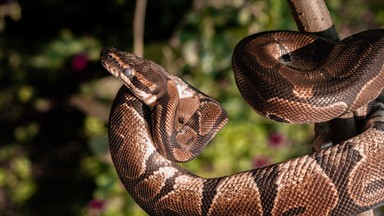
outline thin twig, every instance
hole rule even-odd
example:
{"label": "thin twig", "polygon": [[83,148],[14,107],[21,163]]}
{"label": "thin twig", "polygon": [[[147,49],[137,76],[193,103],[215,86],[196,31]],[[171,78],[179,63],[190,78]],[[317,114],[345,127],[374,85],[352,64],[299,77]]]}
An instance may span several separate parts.
{"label": "thin twig", "polygon": [[134,40],[133,45],[133,52],[137,55],[141,57],[143,57],[144,49],[144,38],[145,18],[147,0],[137,0],[136,3],[133,25],[134,30],[133,35]]}

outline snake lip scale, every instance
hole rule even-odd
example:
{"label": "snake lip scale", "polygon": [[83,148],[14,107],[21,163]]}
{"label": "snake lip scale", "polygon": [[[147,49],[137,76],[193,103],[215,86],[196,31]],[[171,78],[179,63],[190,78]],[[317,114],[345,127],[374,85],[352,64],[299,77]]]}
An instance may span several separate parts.
{"label": "snake lip scale", "polygon": [[[116,170],[126,189],[139,206],[150,215],[354,215],[384,204],[384,104],[374,101],[372,111],[368,114],[364,132],[331,148],[261,168],[216,178],[204,178],[189,172],[174,163],[191,160],[199,154],[208,142],[227,122],[227,114],[220,104],[178,77],[166,72],[161,66],[151,61],[114,48],[104,48],[100,56],[102,65],[124,84],[115,97],[110,114],[108,129],[111,156]],[[325,121],[360,108],[376,98],[384,88],[384,30],[369,30],[349,37],[336,44],[331,43],[322,38],[310,34],[287,31],[273,31],[258,33],[244,38],[235,48],[232,61],[237,86],[245,99],[258,113],[275,120],[295,123]]]}

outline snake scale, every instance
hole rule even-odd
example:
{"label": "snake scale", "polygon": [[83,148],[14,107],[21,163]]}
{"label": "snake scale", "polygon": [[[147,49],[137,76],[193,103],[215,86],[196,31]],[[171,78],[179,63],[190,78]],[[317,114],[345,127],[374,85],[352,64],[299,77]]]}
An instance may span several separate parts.
{"label": "snake scale", "polygon": [[239,42],[233,53],[233,67],[238,88],[245,99],[258,113],[275,120],[286,122],[319,122],[326,121],[355,110],[373,101],[373,110],[367,119],[364,132],[333,147],[276,164],[223,177],[205,178],[198,176],[178,166],[175,162],[190,160],[200,153],[206,144],[227,122],[227,114],[219,104],[181,79],[166,72],[159,64],[113,48],[104,48],[101,53],[101,61],[104,67],[124,84],[118,92],[112,105],[108,127],[111,157],[120,179],[134,200],[150,215],[324,215],[354,215],[384,204],[384,105],[374,100],[384,88],[384,30],[369,30],[349,37],[335,44],[312,34],[282,31],[264,32],[248,36]]}

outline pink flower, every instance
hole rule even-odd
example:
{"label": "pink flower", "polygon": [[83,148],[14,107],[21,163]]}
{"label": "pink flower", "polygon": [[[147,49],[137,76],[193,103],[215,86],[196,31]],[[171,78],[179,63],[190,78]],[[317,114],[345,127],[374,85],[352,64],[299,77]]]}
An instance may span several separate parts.
{"label": "pink flower", "polygon": [[277,147],[281,145],[285,142],[285,140],[282,134],[280,133],[275,133],[271,134],[268,138],[268,145],[271,147]]}
{"label": "pink flower", "polygon": [[270,164],[270,161],[268,157],[266,156],[259,156],[255,157],[252,161],[252,167],[254,168],[258,168],[266,166]]}
{"label": "pink flower", "polygon": [[99,211],[103,209],[104,207],[105,202],[102,200],[94,199],[90,201],[88,205],[89,208],[93,210],[99,210]]}
{"label": "pink flower", "polygon": [[72,69],[77,72],[78,72],[85,69],[88,64],[88,58],[84,53],[80,53],[80,54],[75,55],[72,60],[71,65]]}

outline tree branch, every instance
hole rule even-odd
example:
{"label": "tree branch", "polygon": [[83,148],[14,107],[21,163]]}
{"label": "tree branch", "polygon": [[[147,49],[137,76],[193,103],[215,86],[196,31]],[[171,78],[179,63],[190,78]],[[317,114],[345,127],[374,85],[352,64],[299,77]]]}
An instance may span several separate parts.
{"label": "tree branch", "polygon": [[298,27],[299,31],[314,33],[326,38],[330,40],[335,42],[339,41],[339,38],[335,28],[331,17],[326,5],[324,1],[320,0],[309,0],[305,1],[301,0],[288,0],[288,3],[291,9],[292,14]]}

